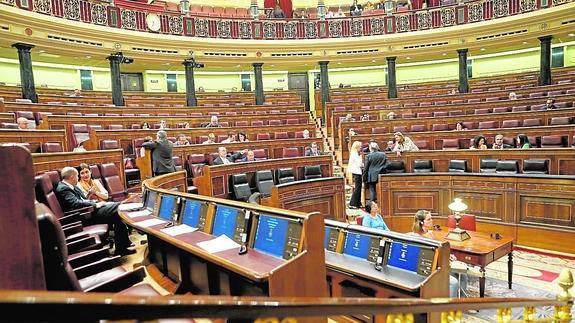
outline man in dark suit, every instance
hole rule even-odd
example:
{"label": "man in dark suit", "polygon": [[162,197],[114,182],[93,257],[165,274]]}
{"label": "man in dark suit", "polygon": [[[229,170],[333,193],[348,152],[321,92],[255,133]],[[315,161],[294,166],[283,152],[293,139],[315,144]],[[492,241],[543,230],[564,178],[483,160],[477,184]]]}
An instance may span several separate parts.
{"label": "man in dark suit", "polygon": [[306,149],[305,154],[305,156],[318,156],[322,155],[322,152],[320,151],[316,142],[312,142],[310,145],[310,149]]}
{"label": "man in dark suit", "polygon": [[153,172],[155,176],[175,172],[175,166],[172,158],[173,156],[173,143],[167,140],[167,133],[163,130],[157,131],[157,137],[156,141],[146,142],[142,145],[143,148],[152,150],[152,158]]}
{"label": "man in dark suit", "polygon": [[247,152],[247,150],[243,150],[229,156],[227,156],[227,151],[226,147],[222,146],[218,147],[218,157],[213,161],[213,165],[222,165],[233,164],[235,161],[243,156],[243,154]]}
{"label": "man in dark suit", "polygon": [[119,203],[113,202],[99,202],[88,200],[77,185],[78,181],[78,171],[72,167],[64,167],[61,172],[62,180],[56,187],[55,193],[64,212],[86,207],[93,207],[95,210],[93,214],[95,221],[109,224],[114,226],[115,236],[115,255],[126,255],[135,253],[135,250],[128,249],[131,245],[128,234],[127,226],[122,221],[117,212]]}
{"label": "man in dark suit", "polygon": [[501,134],[499,134],[495,136],[494,143],[492,147],[492,149],[500,149],[513,148],[509,145],[504,143],[503,140],[503,135]]}
{"label": "man in dark suit", "polygon": [[378,179],[379,175],[385,172],[386,161],[386,157],[385,153],[380,151],[377,142],[372,142],[369,147],[370,151],[369,155],[367,155],[363,174],[363,181],[369,189],[370,193],[370,201],[377,201],[376,186]]}

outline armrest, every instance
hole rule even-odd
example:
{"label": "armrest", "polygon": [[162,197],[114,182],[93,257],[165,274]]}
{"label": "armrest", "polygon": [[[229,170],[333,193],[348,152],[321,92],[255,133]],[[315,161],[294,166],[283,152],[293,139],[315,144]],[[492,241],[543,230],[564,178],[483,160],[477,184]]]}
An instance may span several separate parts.
{"label": "armrest", "polygon": [[73,268],[77,268],[88,265],[88,264],[96,262],[110,256],[109,248],[102,248],[100,249],[92,250],[81,253],[83,254],[75,255],[73,254],[69,256],[68,260],[70,264]]}
{"label": "armrest", "polygon": [[82,215],[81,217],[80,213],[74,213],[68,212],[62,217],[61,217],[58,219],[61,225],[63,226],[77,222],[81,222],[82,220]]}
{"label": "armrest", "polygon": [[116,267],[120,265],[120,256],[115,256],[113,257],[109,257],[74,269],[74,271],[79,279],[85,278]]}
{"label": "armrest", "polygon": [[[62,228],[63,232],[66,237],[79,233],[83,231],[83,228],[81,224],[77,224],[68,226]],[[74,238],[73,240],[75,240]]]}
{"label": "armrest", "polygon": [[[89,250],[98,248],[100,245],[94,236],[86,236],[88,237],[83,237],[79,239],[76,239],[67,243],[68,253],[74,255],[72,254],[77,253],[81,251]],[[68,259],[70,260],[70,256]]]}
{"label": "armrest", "polygon": [[145,273],[144,267],[140,267],[132,271],[127,272],[101,284],[93,287],[90,289],[85,290],[85,292],[101,292],[116,293],[131,287],[136,284],[142,282],[146,274]]}

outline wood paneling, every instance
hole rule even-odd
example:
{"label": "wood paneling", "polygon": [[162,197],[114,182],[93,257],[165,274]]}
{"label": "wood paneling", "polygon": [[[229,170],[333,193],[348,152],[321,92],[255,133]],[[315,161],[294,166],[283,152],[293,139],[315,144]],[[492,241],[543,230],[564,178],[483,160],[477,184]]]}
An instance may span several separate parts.
{"label": "wood paneling", "polygon": [[29,130],[7,129],[0,129],[0,143],[27,143],[27,149],[34,153],[40,153],[42,144],[45,143],[59,143],[64,151],[67,147],[67,140],[65,130]]}

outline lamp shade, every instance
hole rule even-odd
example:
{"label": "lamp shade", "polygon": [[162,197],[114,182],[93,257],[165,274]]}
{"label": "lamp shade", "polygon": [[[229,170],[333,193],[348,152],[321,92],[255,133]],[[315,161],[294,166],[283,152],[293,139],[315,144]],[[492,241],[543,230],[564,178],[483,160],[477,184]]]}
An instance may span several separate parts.
{"label": "lamp shade", "polygon": [[448,207],[451,211],[456,212],[462,212],[466,210],[467,210],[468,206],[464,203],[462,202],[461,198],[455,198],[453,202],[448,205]]}

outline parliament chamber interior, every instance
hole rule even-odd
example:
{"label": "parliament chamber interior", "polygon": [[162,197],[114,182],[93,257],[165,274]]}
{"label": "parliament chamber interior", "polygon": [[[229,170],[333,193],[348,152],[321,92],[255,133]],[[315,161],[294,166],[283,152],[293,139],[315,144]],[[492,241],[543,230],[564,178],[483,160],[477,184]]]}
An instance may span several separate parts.
{"label": "parliament chamber interior", "polygon": [[232,0],[0,0],[0,242],[0,308],[5,322],[117,321],[218,322],[569,322],[573,320],[572,271],[575,267],[575,2],[569,0]]}

